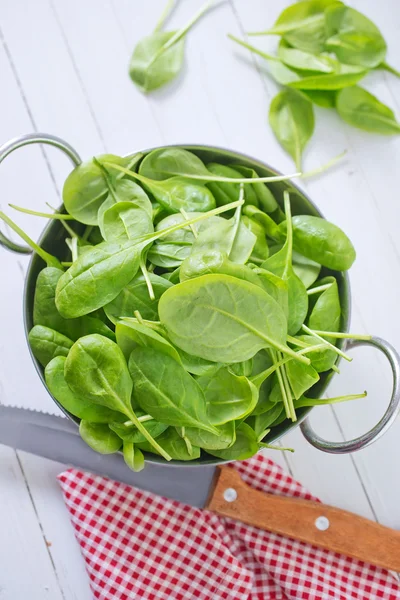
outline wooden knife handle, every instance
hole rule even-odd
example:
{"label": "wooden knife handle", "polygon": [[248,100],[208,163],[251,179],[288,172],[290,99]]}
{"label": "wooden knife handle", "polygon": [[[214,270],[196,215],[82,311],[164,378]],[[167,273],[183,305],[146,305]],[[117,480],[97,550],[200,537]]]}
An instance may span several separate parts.
{"label": "wooden knife handle", "polygon": [[205,508],[225,517],[229,517],[253,526],[302,541],[398,572],[400,571],[400,532],[391,529],[349,512],[312,501],[273,495],[255,490],[243,482],[240,476],[234,469],[227,467],[220,467],[217,471],[214,487]]}

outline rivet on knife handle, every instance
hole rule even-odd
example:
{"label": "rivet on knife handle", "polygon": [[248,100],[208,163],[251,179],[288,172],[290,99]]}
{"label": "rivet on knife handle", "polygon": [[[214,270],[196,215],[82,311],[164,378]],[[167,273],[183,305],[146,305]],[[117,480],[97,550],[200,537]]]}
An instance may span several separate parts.
{"label": "rivet on knife handle", "polygon": [[239,474],[231,467],[219,467],[217,471],[213,488],[205,508],[225,517],[229,517],[259,528],[289,537],[356,558],[395,571],[400,571],[400,532],[391,529],[349,512],[316,502],[264,493],[253,489],[243,482]]}

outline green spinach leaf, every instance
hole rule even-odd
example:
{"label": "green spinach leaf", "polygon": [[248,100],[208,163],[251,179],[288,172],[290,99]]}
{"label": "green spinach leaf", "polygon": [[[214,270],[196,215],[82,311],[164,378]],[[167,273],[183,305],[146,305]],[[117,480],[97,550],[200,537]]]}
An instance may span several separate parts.
{"label": "green spinach leaf", "polygon": [[67,356],[74,342],[62,334],[50,328],[40,325],[35,325],[30,331],[28,337],[29,343],[33,354],[44,368],[55,356]]}
{"label": "green spinach leaf", "polygon": [[82,420],[80,423],[79,432],[82,438],[92,449],[101,454],[112,454],[120,450],[122,443],[121,439],[112,431],[109,428],[107,424],[92,423],[88,421]]}
{"label": "green spinach leaf", "polygon": [[341,118],[352,126],[375,133],[386,135],[400,134],[400,125],[396,120],[395,116],[392,110],[384,104],[379,101],[376,97],[364,89],[358,86],[353,86],[348,88],[341,90],[336,97],[336,108]]}
{"label": "green spinach leaf", "polygon": [[256,454],[259,448],[257,437],[253,429],[245,423],[241,423],[236,430],[236,439],[232,446],[225,449],[208,449],[208,453],[224,460],[244,460]]}

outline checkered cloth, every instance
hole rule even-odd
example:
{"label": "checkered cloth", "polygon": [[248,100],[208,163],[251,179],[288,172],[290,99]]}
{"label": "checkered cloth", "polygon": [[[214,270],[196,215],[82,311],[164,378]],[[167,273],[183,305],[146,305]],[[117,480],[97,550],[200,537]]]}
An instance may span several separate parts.
{"label": "checkered cloth", "polygon": [[[94,598],[104,600],[278,600],[351,600],[400,599],[400,586],[397,578],[386,570],[218,516],[101,477],[71,469],[58,476],[86,565]],[[312,495],[271,461],[259,454],[248,461],[232,464],[246,483],[259,490],[287,496],[316,500]]]}

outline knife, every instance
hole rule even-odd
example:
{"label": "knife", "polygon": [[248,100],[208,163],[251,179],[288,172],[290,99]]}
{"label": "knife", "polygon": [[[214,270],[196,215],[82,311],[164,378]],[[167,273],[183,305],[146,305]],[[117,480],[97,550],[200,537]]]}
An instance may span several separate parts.
{"label": "knife", "polygon": [[231,467],[210,465],[177,466],[148,463],[143,471],[135,473],[126,466],[120,454],[100,455],[87,446],[80,437],[76,424],[65,418],[37,411],[7,406],[0,406],[0,443],[5,445],[72,466],[82,468],[141,489],[200,508],[210,510],[221,516],[232,518],[250,525],[381,566],[396,571],[400,571],[400,532],[386,527],[349,512],[312,501],[273,495],[255,490],[243,482],[239,474]]}

